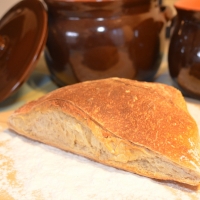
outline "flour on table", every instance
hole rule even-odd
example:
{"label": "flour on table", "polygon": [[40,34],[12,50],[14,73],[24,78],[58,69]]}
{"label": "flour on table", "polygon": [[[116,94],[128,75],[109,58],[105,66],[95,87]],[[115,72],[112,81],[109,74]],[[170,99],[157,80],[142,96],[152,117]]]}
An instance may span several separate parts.
{"label": "flour on table", "polygon": [[[24,200],[106,200],[138,200],[152,200],[165,200],[182,199],[180,200],[200,199],[200,192],[195,188],[171,182],[158,181],[120,170],[97,163],[84,158],[55,148],[47,145],[42,144],[18,135],[8,130],[2,130],[0,134],[0,198],[7,196],[7,199]],[[194,105],[189,102],[189,110],[196,120],[200,125],[200,105]]]}

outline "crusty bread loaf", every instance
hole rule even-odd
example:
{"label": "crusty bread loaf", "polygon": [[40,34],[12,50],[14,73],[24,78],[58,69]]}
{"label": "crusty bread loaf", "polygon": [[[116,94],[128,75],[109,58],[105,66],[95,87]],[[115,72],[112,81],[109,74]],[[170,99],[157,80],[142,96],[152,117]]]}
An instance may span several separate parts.
{"label": "crusty bread loaf", "polygon": [[196,123],[187,110],[186,104],[180,92],[174,88],[163,84],[142,82],[116,78],[107,79],[85,82],[61,88],[54,91],[37,100],[29,103],[17,110],[9,117],[9,124],[10,128],[23,135],[28,137],[73,153],[81,155],[98,162],[145,176],[158,179],[168,180],[172,180],[198,186],[200,182],[200,154],[198,129]]}

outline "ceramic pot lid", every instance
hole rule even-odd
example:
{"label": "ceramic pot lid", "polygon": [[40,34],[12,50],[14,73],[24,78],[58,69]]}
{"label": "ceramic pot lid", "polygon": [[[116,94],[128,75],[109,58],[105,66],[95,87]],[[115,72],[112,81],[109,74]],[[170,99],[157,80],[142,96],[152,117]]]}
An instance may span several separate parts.
{"label": "ceramic pot lid", "polygon": [[13,93],[26,81],[33,70],[41,52],[46,42],[47,34],[47,14],[42,3],[38,0],[23,0],[10,9],[2,18],[0,21],[0,102],[4,100]]}

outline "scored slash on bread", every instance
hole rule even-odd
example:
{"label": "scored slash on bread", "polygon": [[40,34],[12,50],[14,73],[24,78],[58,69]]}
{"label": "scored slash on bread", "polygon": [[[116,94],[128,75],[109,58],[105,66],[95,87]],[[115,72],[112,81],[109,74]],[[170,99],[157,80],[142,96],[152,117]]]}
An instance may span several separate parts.
{"label": "scored slash on bread", "polygon": [[184,99],[180,92],[174,88],[163,84],[142,82],[131,80],[116,78],[104,79],[84,82],[64,87],[56,90],[35,101],[28,103],[14,112],[9,119],[9,127],[18,133],[27,137],[88,158],[101,163],[152,178],[164,180],[172,180],[192,185],[198,185],[200,182],[200,153],[198,129],[196,123],[189,113]]}

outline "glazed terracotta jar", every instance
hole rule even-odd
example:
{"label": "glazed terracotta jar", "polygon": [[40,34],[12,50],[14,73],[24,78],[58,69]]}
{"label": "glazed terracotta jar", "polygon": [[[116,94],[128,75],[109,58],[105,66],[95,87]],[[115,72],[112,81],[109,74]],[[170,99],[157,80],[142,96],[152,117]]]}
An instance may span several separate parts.
{"label": "glazed terracotta jar", "polygon": [[23,0],[18,3],[9,10],[2,18],[0,22],[0,76],[1,80],[0,89],[0,102],[7,98],[20,88],[20,87],[29,77],[32,72],[41,52],[46,44],[45,56],[49,70],[53,80],[60,86],[71,84],[83,81],[113,77],[120,77],[147,81],[153,78],[159,67],[162,58],[165,35],[165,27],[167,20],[171,17],[168,13],[169,10],[159,5],[158,0],[57,0]]}
{"label": "glazed terracotta jar", "polygon": [[196,98],[200,99],[200,0],[183,0],[175,2],[175,7],[177,11],[177,15],[174,26],[174,31],[171,40],[169,50],[169,68],[170,74],[173,79],[178,85],[184,94]]}
{"label": "glazed terracotta jar", "polygon": [[99,79],[111,77],[121,77],[130,79],[145,80],[152,80],[158,69],[162,58],[163,52],[165,33],[165,24],[169,17],[165,9],[158,5],[158,1],[152,0],[118,0],[114,1],[110,0],[97,1],[93,0],[81,0],[77,1],[63,0],[44,0],[47,6],[48,12],[48,37],[45,55],[48,67],[51,73],[53,80],[60,86],[88,80]]}

